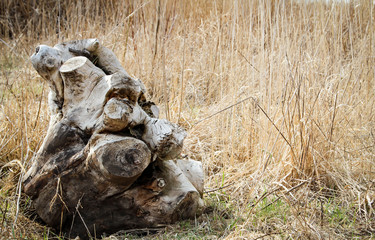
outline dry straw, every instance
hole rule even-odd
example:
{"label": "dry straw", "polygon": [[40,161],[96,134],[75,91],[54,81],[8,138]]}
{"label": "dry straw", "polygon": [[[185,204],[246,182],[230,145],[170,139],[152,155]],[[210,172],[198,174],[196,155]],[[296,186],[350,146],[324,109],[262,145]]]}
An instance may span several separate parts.
{"label": "dry straw", "polygon": [[[31,67],[28,58],[39,43],[53,45],[60,41],[96,37],[115,52],[129,73],[141,79],[148,90],[148,97],[161,107],[162,117],[181,124],[189,131],[184,154],[203,162],[206,174],[207,199],[215,204],[224,203],[234,214],[228,219],[236,219],[234,227],[224,226],[215,236],[223,238],[257,237],[326,238],[331,235],[340,238],[374,234],[375,162],[375,85],[375,8],[371,1],[167,1],[42,1],[0,0],[0,13],[0,130],[1,204],[0,224],[2,236],[42,236],[43,227],[34,228],[34,223],[24,217],[31,210],[29,200],[24,196],[19,197],[21,169],[29,167],[30,160],[42,142],[48,122],[46,99],[48,88]],[[336,206],[349,219],[342,228],[331,224],[330,206]],[[260,213],[278,205],[278,212],[288,208],[287,214],[277,220],[262,220]],[[21,216],[13,225],[21,203]],[[214,229],[209,215],[204,221]]]}

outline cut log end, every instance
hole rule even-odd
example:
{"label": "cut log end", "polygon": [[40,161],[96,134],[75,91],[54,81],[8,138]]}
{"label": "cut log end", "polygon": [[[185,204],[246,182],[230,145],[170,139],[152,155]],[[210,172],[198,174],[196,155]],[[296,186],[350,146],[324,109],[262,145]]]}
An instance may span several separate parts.
{"label": "cut log end", "polygon": [[89,157],[90,161],[96,162],[99,168],[106,177],[111,180],[116,182],[120,182],[125,185],[131,185],[141,174],[151,162],[151,152],[143,141],[129,137],[113,136],[106,134],[96,138],[96,144],[93,145]]}
{"label": "cut log end", "polygon": [[78,56],[70,59],[63,64],[60,68],[60,72],[63,73],[70,72],[75,70],[81,67],[86,64],[87,61],[89,61],[86,57],[80,56]]}

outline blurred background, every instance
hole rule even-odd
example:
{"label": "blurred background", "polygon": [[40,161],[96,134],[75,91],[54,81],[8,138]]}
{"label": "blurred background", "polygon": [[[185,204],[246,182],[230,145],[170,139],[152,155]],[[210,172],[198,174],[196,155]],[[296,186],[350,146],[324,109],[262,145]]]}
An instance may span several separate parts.
{"label": "blurred background", "polygon": [[[96,38],[113,51],[129,74],[142,80],[148,92],[148,98],[161,108],[161,117],[180,124],[188,131],[183,154],[202,162],[206,172],[205,193],[206,208],[201,216],[194,220],[176,224],[145,237],[164,239],[185,238],[248,238],[271,237],[283,239],[325,239],[372,238],[375,233],[374,207],[375,195],[375,10],[373,1],[246,1],[162,0],[158,1],[70,0],[63,1],[31,0],[0,0],[0,236],[22,239],[59,237],[40,222],[33,212],[32,201],[22,194],[20,178],[43,141],[49,121],[47,101],[48,86],[32,67],[29,58],[39,44],[54,45],[60,42],[79,39]],[[129,233],[121,233],[117,237],[138,237]]]}

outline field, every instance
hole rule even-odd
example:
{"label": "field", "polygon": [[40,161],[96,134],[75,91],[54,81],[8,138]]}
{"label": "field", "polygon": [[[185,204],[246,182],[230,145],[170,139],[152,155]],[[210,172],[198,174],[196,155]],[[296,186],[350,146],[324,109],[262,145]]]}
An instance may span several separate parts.
{"label": "field", "polygon": [[179,0],[147,1],[143,0],[127,1],[42,1],[0,0],[0,239],[55,239],[59,236],[41,223],[33,212],[31,200],[23,194],[20,179],[29,166],[45,135],[49,119],[47,102],[48,86],[32,67],[29,58],[38,44],[54,45],[59,42],[87,38],[97,38],[115,53],[129,74],[142,80],[148,90],[148,98],[157,103],[161,110],[161,117],[180,124],[189,132],[182,153],[202,162],[205,170],[205,208],[202,215],[193,220],[181,222],[161,229],[135,230],[118,233],[106,239],[257,239],[375,239],[375,3],[369,0],[355,1],[222,1]]}

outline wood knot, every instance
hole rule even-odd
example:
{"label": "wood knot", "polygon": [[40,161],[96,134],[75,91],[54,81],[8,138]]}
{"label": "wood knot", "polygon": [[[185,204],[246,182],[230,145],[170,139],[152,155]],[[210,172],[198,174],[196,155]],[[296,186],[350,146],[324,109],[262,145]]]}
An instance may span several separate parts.
{"label": "wood knot", "polygon": [[164,179],[160,178],[158,178],[157,181],[157,185],[159,188],[163,188],[165,185],[166,184]]}

